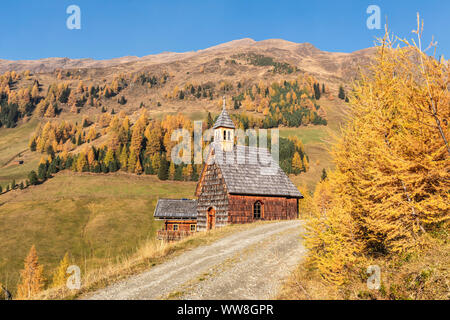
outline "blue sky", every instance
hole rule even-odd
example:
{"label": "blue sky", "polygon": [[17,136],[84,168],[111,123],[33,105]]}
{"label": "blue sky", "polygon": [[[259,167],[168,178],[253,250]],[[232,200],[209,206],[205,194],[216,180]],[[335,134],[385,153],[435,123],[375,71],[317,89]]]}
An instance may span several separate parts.
{"label": "blue sky", "polygon": [[[180,52],[203,49],[220,43],[243,38],[263,39],[278,38],[296,42],[309,42],[322,50],[330,51],[349,52],[372,46],[375,38],[383,34],[383,30],[369,30],[366,26],[367,17],[366,8],[370,5],[380,6],[383,26],[387,15],[391,30],[400,36],[412,38],[411,31],[416,25],[416,11],[420,13],[425,22],[425,37],[427,45],[434,34],[439,43],[438,53],[450,57],[450,1],[446,0],[369,0],[332,0],[309,1],[299,0],[227,0],[191,1],[171,0],[164,1],[142,0],[53,0],[27,1],[2,1],[0,8],[0,58],[13,60],[52,57],[87,58],[106,59],[130,55],[141,56],[168,51]],[[81,8],[81,30],[69,30],[66,26],[66,8],[73,3]]]}

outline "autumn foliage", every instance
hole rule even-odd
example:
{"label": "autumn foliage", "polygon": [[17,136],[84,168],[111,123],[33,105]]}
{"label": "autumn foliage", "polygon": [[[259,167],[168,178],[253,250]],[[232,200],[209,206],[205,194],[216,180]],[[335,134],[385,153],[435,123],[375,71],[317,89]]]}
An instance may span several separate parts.
{"label": "autumn foliage", "polygon": [[314,197],[314,216],[308,223],[307,245],[311,251],[309,262],[318,269],[323,278],[337,285],[342,285],[348,280],[349,274],[366,260],[376,255],[392,256],[404,254],[416,250],[420,251],[430,241],[429,232],[448,228],[450,205],[448,194],[450,188],[449,139],[448,124],[450,112],[449,73],[448,62],[438,60],[425,54],[421,47],[421,26],[415,31],[420,41],[416,44],[401,39],[399,48],[388,33],[381,41],[375,61],[369,72],[362,75],[349,95],[351,118],[333,148],[332,152],[336,168],[317,188]]}
{"label": "autumn foliage", "polygon": [[17,291],[17,299],[30,299],[42,290],[44,286],[43,267],[39,264],[38,259],[37,253],[34,244],[31,248],[29,253],[24,262],[24,268],[21,272],[21,281],[18,286]]}
{"label": "autumn foliage", "polygon": [[55,271],[53,275],[53,280],[52,285],[55,287],[60,287],[64,285],[65,285],[69,275],[67,274],[67,270],[69,266],[69,255],[70,254],[66,253],[60,263],[58,267]]}

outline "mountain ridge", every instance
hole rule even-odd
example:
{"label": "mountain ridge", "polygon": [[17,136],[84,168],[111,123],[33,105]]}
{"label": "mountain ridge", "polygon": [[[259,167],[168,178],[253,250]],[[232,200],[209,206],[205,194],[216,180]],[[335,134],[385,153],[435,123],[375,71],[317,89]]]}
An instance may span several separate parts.
{"label": "mountain ridge", "polygon": [[268,39],[257,41],[250,38],[243,38],[230,41],[195,51],[177,52],[164,52],[142,56],[126,56],[109,59],[99,59],[87,58],[73,59],[66,57],[51,57],[34,60],[12,60],[0,59],[0,73],[14,70],[18,72],[26,70],[36,73],[46,73],[61,69],[105,68],[126,66],[130,68],[136,67],[137,69],[160,64],[180,62],[187,59],[203,58],[211,55],[215,57],[226,56],[231,56],[248,52],[252,52],[256,54],[273,56],[276,60],[287,62],[305,71],[318,75],[322,74],[330,76],[346,77],[345,73],[348,65],[367,61],[374,52],[374,48],[366,48],[349,53],[322,51],[309,42],[298,43],[280,39]]}

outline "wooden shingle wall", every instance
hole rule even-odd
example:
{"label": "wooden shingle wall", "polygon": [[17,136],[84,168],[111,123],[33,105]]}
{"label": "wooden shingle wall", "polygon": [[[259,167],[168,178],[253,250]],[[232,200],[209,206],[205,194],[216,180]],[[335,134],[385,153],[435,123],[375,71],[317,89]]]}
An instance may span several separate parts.
{"label": "wooden shingle wall", "polygon": [[197,230],[199,231],[206,230],[207,214],[208,209],[212,207],[215,209],[215,227],[222,227],[228,223],[228,198],[225,184],[219,167],[215,164],[211,164],[206,166],[200,192],[198,199],[197,216]]}

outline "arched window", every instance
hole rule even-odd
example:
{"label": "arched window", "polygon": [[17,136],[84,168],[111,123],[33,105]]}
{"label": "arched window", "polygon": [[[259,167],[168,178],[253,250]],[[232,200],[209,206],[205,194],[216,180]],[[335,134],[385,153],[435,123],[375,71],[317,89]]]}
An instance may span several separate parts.
{"label": "arched window", "polygon": [[254,203],[253,211],[253,215],[254,219],[261,219],[262,209],[262,203],[259,201],[258,201]]}
{"label": "arched window", "polygon": [[228,133],[228,140],[231,141],[231,135],[229,130]]}

